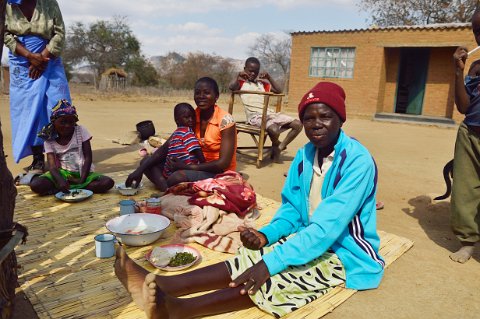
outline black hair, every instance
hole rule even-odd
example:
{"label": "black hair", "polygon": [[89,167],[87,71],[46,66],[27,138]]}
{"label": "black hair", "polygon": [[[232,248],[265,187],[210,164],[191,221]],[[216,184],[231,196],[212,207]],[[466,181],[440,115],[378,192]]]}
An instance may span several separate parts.
{"label": "black hair", "polygon": [[261,65],[259,59],[258,59],[255,57],[250,57],[248,58],[247,58],[245,62],[245,66],[249,63]]}
{"label": "black hair", "polygon": [[193,115],[195,111],[193,107],[188,103],[180,103],[174,106],[174,117],[176,120],[179,115],[180,117],[181,112],[185,110],[191,112]]}
{"label": "black hair", "polygon": [[207,77],[203,77],[199,79],[198,79],[195,84],[195,88],[199,83],[205,83],[209,85],[214,91],[217,96],[219,96],[219,88],[217,83],[213,78]]}

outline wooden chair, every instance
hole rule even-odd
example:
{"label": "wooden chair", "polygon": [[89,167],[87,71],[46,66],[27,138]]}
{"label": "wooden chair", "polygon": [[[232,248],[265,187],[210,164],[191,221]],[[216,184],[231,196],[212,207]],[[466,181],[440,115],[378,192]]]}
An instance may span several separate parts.
{"label": "wooden chair", "polygon": [[[256,146],[237,146],[237,153],[256,158],[256,167],[260,169],[261,163],[265,156],[271,156],[272,146],[265,146],[266,139],[268,135],[266,130],[267,110],[269,106],[271,97],[276,97],[275,112],[281,112],[282,100],[285,94],[277,94],[270,92],[244,91],[232,91],[230,99],[228,112],[233,115],[233,108],[235,101],[235,96],[242,94],[250,94],[263,95],[264,99],[262,119],[260,128],[246,123],[245,121],[237,121],[236,124],[237,133],[245,133],[250,135]],[[251,150],[256,150],[256,155],[251,154]]]}

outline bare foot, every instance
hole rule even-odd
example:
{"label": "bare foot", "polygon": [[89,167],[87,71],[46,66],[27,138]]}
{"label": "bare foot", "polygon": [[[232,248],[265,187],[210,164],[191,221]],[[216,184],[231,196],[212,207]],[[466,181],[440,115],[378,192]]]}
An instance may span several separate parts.
{"label": "bare foot", "polygon": [[128,292],[130,293],[133,300],[142,311],[144,308],[143,290],[142,290],[145,278],[149,273],[143,268],[136,264],[132,259],[128,257],[123,247],[119,246],[116,251],[116,258],[114,266],[115,272],[116,275]]}
{"label": "bare foot", "polygon": [[147,318],[152,319],[166,319],[170,318],[166,305],[165,295],[158,287],[155,281],[155,274],[149,273],[145,278],[143,286],[143,301],[144,309]]}
{"label": "bare foot", "polygon": [[457,252],[450,254],[449,258],[456,262],[460,263],[464,263],[468,261],[471,257],[473,254],[475,246],[473,245],[463,245]]}
{"label": "bare foot", "polygon": [[278,146],[272,146],[272,152],[271,157],[275,163],[279,163],[279,164],[283,163],[283,162],[280,155],[281,151]]}

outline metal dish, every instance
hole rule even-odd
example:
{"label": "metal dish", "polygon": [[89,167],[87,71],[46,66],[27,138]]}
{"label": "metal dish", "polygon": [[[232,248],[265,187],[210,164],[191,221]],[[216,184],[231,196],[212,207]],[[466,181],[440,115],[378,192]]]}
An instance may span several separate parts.
{"label": "metal dish", "polygon": [[141,184],[137,187],[136,188],[132,187],[126,187],[124,182],[120,184],[117,184],[115,187],[121,194],[127,196],[131,196],[136,195],[139,191],[139,190],[143,188],[143,183],[139,183]]}
{"label": "metal dish", "polygon": [[85,189],[75,189],[67,193],[59,192],[55,194],[55,197],[60,200],[67,202],[79,202],[84,200],[87,199],[93,195],[93,192],[89,190]]}

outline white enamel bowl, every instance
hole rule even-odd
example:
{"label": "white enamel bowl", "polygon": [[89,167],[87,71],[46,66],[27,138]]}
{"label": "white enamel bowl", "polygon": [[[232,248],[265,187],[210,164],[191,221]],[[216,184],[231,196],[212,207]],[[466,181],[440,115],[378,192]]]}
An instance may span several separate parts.
{"label": "white enamel bowl", "polygon": [[163,232],[167,229],[170,224],[170,220],[166,217],[161,215],[144,213],[137,213],[133,214],[129,214],[116,217],[108,221],[105,226],[108,230],[116,235],[120,239],[121,243],[131,246],[142,246],[147,245],[159,239]]}

